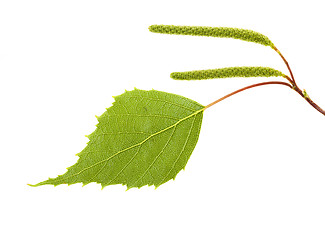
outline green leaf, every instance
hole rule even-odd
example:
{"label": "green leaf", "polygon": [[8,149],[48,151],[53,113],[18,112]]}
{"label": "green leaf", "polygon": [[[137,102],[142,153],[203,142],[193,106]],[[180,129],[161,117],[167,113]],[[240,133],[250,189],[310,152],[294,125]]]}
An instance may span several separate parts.
{"label": "green leaf", "polygon": [[88,136],[90,140],[84,150],[77,154],[79,158],[78,162],[69,168],[66,173],[31,186],[38,186],[48,184],[52,185],[82,183],[85,185],[92,182],[100,183],[104,187],[108,185],[117,184],[127,185],[128,189],[134,187],[140,188],[145,185],[153,185],[157,187],[171,179],[174,179],[179,171],[184,168],[198,140],[202,121],[204,106],[194,101],[178,95],[153,90],[147,91],[136,89],[132,91],[127,91],[121,95],[116,97],[112,107],[108,108],[106,112],[99,117],[96,130]]}
{"label": "green leaf", "polygon": [[269,67],[230,67],[228,68],[224,68],[204,70],[200,70],[183,72],[175,72],[171,73],[171,78],[178,80],[197,80],[208,79],[221,78],[244,77],[286,77],[286,75],[279,71]]}
{"label": "green leaf", "polygon": [[274,44],[270,41],[268,37],[260,33],[250,30],[236,28],[220,27],[212,27],[190,26],[185,26],[163,25],[153,25],[148,28],[152,32],[166,34],[186,35],[199,36],[217,37],[224,38],[233,38],[256,43],[260,44],[274,48]]}

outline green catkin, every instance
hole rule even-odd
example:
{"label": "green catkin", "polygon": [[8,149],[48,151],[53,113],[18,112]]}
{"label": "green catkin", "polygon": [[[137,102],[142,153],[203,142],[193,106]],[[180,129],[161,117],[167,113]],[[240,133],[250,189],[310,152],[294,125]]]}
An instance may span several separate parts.
{"label": "green catkin", "polygon": [[273,47],[274,45],[269,39],[269,38],[257,32],[250,30],[236,28],[220,27],[211,27],[189,26],[185,26],[163,25],[153,25],[148,28],[152,32],[166,34],[186,35],[201,36],[217,37],[224,38],[233,38],[256,43],[261,44],[267,46]]}
{"label": "green catkin", "polygon": [[204,70],[200,70],[184,72],[175,72],[171,73],[171,78],[177,80],[197,80],[210,79],[221,78],[244,77],[286,77],[286,75],[279,71],[272,68],[266,67],[231,67],[227,68],[212,69]]}

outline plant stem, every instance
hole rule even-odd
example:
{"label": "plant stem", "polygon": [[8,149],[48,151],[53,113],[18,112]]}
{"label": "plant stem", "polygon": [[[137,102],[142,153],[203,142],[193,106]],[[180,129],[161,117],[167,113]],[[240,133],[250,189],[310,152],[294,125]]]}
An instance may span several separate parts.
{"label": "plant stem", "polygon": [[210,107],[219,102],[231,96],[248,89],[264,85],[276,84],[288,86],[288,87],[292,88],[293,87],[289,84],[285,82],[279,81],[271,81],[267,82],[263,82],[251,85],[245,87],[235,91],[229,94],[228,94],[221,98],[207,105],[203,110],[205,110]]}
{"label": "plant stem", "polygon": [[290,73],[291,77],[291,80],[290,77],[286,76],[286,78],[290,81],[292,85],[292,89],[293,89],[297,92],[312,106],[317,110],[324,115],[325,115],[325,111],[321,108],[315,103],[313,102],[307,94],[305,90],[303,91],[298,87],[295,81],[293,74],[289,65],[287,61],[278,49],[274,46],[272,48],[278,53],[285,63]]}
{"label": "plant stem", "polygon": [[274,46],[272,48],[278,53],[285,63],[290,73],[291,77],[292,78],[289,80],[288,78],[289,82],[291,80],[291,81],[293,84],[294,85],[296,84],[293,74],[289,65],[287,61],[278,49]]}

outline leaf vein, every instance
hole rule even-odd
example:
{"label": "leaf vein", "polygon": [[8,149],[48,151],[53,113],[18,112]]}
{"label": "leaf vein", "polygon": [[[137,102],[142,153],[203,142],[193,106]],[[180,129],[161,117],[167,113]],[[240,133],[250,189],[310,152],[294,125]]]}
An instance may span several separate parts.
{"label": "leaf vein", "polygon": [[145,97],[139,96],[125,96],[125,98],[144,98],[157,101],[169,103],[169,104],[178,106],[185,109],[192,111],[196,111],[197,110],[189,107],[187,107],[185,106],[180,104],[174,103],[169,101],[156,98]]}
{"label": "leaf vein", "polygon": [[177,126],[176,124],[173,128],[173,131],[170,136],[168,140],[162,149],[159,153],[155,158],[153,161],[146,170],[141,176],[134,184],[134,185],[139,181],[146,175],[149,170],[157,160],[164,151],[167,146],[170,142],[171,139],[175,132]]}
{"label": "leaf vein", "polygon": [[184,151],[188,142],[190,136],[194,125],[194,123],[196,119],[197,114],[196,116],[195,114],[195,116],[190,129],[183,147],[180,153],[174,163],[172,167],[163,179],[158,185],[158,186],[162,184],[166,179],[171,172],[174,168],[180,158],[180,157]]}
{"label": "leaf vein", "polygon": [[[135,154],[131,159],[118,173],[113,179],[111,179],[107,185],[108,185],[118,177],[127,167],[133,160],[136,156],[140,150],[141,146],[140,144],[139,148]],[[107,161],[106,162],[107,164]]]}
{"label": "leaf vein", "polygon": [[149,134],[153,134],[148,132],[144,132],[140,131],[142,132],[103,132],[95,135],[95,136],[106,135],[112,135],[127,134],[144,134],[148,135]]}
{"label": "leaf vein", "polygon": [[90,182],[105,168],[107,164],[107,161],[106,161],[101,168],[100,168],[96,174],[94,174],[94,176],[88,181]]}
{"label": "leaf vein", "polygon": [[78,175],[85,171],[113,158],[119,154],[126,151],[131,149],[137,146],[141,145],[147,141],[151,138],[155,136],[172,128],[177,125],[181,122],[205,110],[204,109],[203,107],[202,109],[198,110],[191,114],[187,116],[166,128],[159,131],[147,137],[147,138],[140,142],[117,152],[109,157],[91,165],[83,169],[78,172],[61,179],[54,180],[54,182],[62,181]]}
{"label": "leaf vein", "polygon": [[178,118],[166,115],[153,115],[147,114],[149,115],[133,114],[115,114],[113,115],[109,115],[109,117],[114,116],[130,116],[145,117],[152,117],[167,118],[175,120],[181,120]]}

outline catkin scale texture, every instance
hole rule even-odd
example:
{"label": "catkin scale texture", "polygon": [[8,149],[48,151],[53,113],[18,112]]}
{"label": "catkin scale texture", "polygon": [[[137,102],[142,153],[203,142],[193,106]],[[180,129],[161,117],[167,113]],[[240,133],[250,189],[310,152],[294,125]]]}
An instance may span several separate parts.
{"label": "catkin scale texture", "polygon": [[175,72],[171,73],[171,78],[178,80],[197,80],[210,79],[221,78],[244,77],[285,77],[286,75],[279,71],[272,68],[266,67],[231,67],[227,68],[212,69],[204,70],[200,70],[184,72]]}
{"label": "catkin scale texture", "polygon": [[203,36],[213,37],[228,38],[233,38],[256,43],[264,45],[273,47],[274,45],[269,39],[269,38],[257,32],[250,30],[236,28],[220,27],[212,27],[190,26],[185,26],[163,25],[153,25],[148,28],[152,32],[166,34],[182,35]]}

